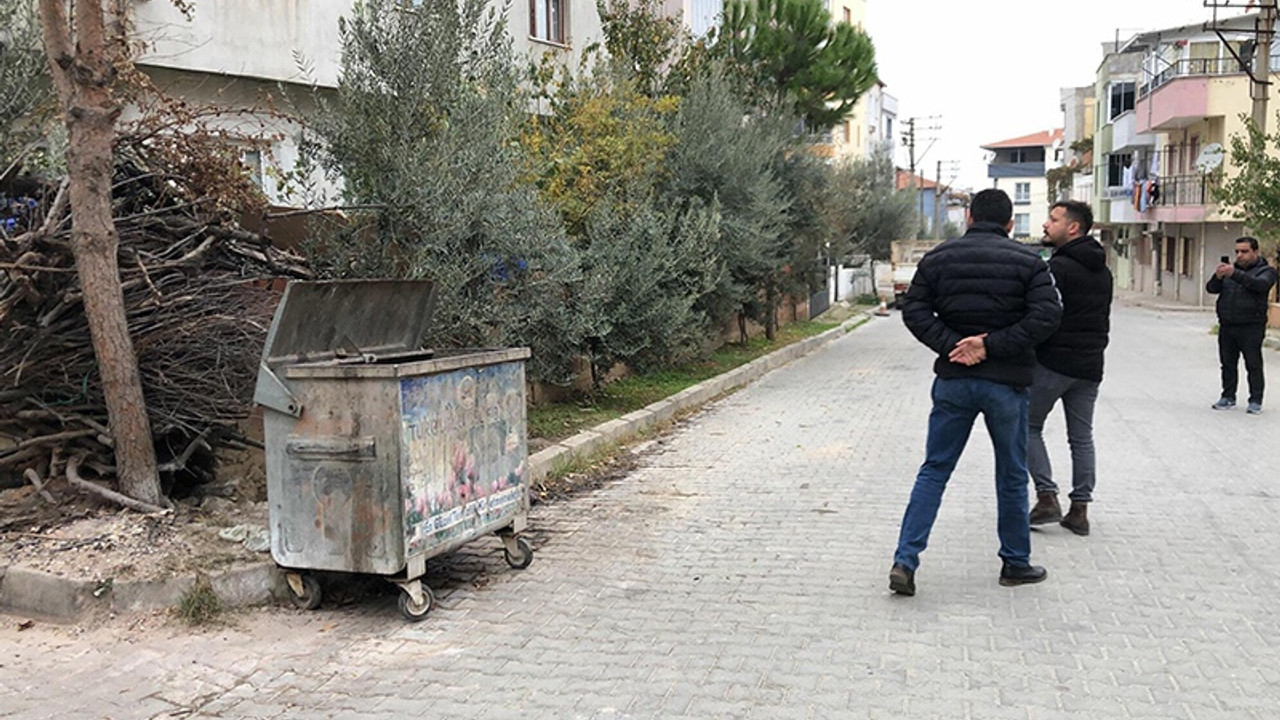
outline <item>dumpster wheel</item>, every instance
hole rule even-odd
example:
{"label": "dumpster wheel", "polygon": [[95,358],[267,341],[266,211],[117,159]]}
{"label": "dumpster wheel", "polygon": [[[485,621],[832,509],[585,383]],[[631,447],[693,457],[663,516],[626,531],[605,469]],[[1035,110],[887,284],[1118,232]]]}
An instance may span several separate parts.
{"label": "dumpster wheel", "polygon": [[421,601],[415,601],[413,594],[404,585],[400,585],[402,590],[398,598],[398,609],[404,618],[412,622],[422,621],[434,604],[434,596],[429,587],[419,582],[418,587]]}
{"label": "dumpster wheel", "polygon": [[322,599],[321,587],[318,579],[314,575],[295,573],[287,573],[286,580],[291,592],[291,598],[295,607],[304,610],[315,610],[320,606]]}
{"label": "dumpster wheel", "polygon": [[[525,569],[530,565],[533,559],[533,550],[529,542],[523,538],[514,538],[514,542],[510,542],[508,538],[504,537],[504,557],[509,566],[515,569]],[[515,552],[512,551],[512,545],[515,545]]]}

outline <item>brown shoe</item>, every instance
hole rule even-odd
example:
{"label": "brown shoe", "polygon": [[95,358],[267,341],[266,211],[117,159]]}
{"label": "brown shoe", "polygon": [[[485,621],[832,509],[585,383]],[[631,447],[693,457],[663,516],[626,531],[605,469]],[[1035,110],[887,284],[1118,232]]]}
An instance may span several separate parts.
{"label": "brown shoe", "polygon": [[894,593],[907,596],[913,596],[916,592],[914,580],[914,571],[908,569],[903,565],[895,563],[891,568],[890,577],[890,588]]}
{"label": "brown shoe", "polygon": [[1072,502],[1069,510],[1066,516],[1058,523],[1065,528],[1080,536],[1088,536],[1090,533],[1090,525],[1087,516],[1088,503]]}
{"label": "brown shoe", "polygon": [[1057,496],[1055,492],[1038,492],[1036,505],[1031,509],[1029,516],[1029,524],[1036,525],[1060,521],[1063,517]]}

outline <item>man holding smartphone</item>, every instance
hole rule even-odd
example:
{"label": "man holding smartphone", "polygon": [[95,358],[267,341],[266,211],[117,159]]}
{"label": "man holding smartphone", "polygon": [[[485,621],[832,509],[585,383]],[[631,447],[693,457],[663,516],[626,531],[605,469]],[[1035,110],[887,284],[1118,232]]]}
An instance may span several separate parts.
{"label": "man holding smartphone", "polygon": [[1228,410],[1235,407],[1239,379],[1238,370],[1239,358],[1243,354],[1249,391],[1247,412],[1252,415],[1261,413],[1264,388],[1262,346],[1266,331],[1269,291],[1277,280],[1277,272],[1259,255],[1257,238],[1241,237],[1235,243],[1235,262],[1225,255],[1206,286],[1207,293],[1217,294],[1216,309],[1219,322],[1218,343],[1221,368],[1222,392],[1219,400],[1212,405],[1213,410]]}

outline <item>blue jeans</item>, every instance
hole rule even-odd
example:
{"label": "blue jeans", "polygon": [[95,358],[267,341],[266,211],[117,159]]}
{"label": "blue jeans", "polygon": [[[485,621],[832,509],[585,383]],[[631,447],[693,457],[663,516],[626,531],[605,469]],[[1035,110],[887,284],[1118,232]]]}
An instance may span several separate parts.
{"label": "blue jeans", "polygon": [[926,547],[948,481],[965,447],[977,415],[981,412],[993,444],[998,517],[999,555],[1009,565],[1026,566],[1030,565],[1030,529],[1028,517],[1027,470],[1026,458],[1029,394],[1027,390],[985,380],[937,378],[932,387],[933,408],[930,415],[925,460],[918,473],[903,520],[894,561],[913,571],[919,566],[919,555]]}
{"label": "blue jeans", "polygon": [[1058,492],[1058,487],[1053,480],[1052,468],[1043,437],[1043,429],[1048,415],[1058,400],[1062,401],[1072,462],[1072,489],[1068,497],[1074,503],[1090,503],[1096,482],[1096,455],[1093,437],[1093,416],[1100,382],[1075,378],[1063,375],[1037,364],[1030,396],[1028,454],[1028,468],[1037,492]]}

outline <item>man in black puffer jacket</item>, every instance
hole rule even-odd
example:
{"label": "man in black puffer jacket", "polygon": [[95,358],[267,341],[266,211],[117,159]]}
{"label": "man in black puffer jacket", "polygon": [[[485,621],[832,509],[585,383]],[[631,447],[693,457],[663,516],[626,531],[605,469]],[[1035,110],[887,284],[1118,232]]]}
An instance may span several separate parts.
{"label": "man in black puffer jacket", "polygon": [[1007,237],[1012,225],[1012,203],[1003,191],[989,188],[974,195],[968,214],[969,229],[964,236],[944,242],[922,258],[902,306],[903,321],[914,336],[937,354],[924,464],[920,467],[902,523],[889,588],[899,594],[914,595],[914,575],[934,524],[946,485],[965,446],[977,416],[982,414],[995,451],[1001,585],[1018,585],[1043,581],[1048,572],[1030,563],[1026,457],[1029,387],[1035,364],[1035,347],[1052,333],[1060,322],[1061,306],[1049,269],[1036,251]]}
{"label": "man in black puffer jacket", "polygon": [[[1094,221],[1089,205],[1076,201],[1063,201],[1051,206],[1043,243],[1054,248],[1049,264],[1062,299],[1063,313],[1060,328],[1036,349],[1038,361],[1031,390],[1027,465],[1036,488],[1037,502],[1029,517],[1031,525],[1057,522],[1078,535],[1089,535],[1088,507],[1096,481],[1096,462],[1092,426],[1095,403],[1103,374],[1104,351],[1109,341],[1109,318],[1114,282],[1102,246],[1088,235]],[[1043,436],[1046,417],[1060,398],[1064,412],[1072,463],[1071,508],[1064,519]]]}
{"label": "man in black puffer jacket", "polygon": [[1244,356],[1249,392],[1248,414],[1260,414],[1265,384],[1263,369],[1262,346],[1266,331],[1269,291],[1277,280],[1277,274],[1259,254],[1257,239],[1250,237],[1241,237],[1236,241],[1234,265],[1225,256],[1206,286],[1207,292],[1220,295],[1215,305],[1219,322],[1218,342],[1221,367],[1222,395],[1212,407],[1216,410],[1232,409],[1236,403],[1239,356]]}

